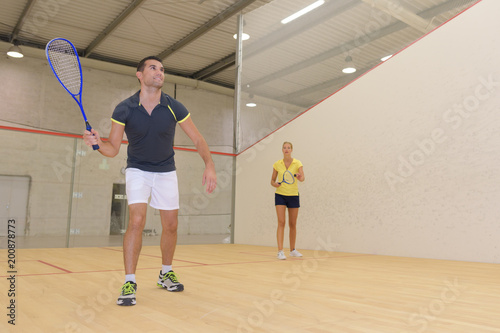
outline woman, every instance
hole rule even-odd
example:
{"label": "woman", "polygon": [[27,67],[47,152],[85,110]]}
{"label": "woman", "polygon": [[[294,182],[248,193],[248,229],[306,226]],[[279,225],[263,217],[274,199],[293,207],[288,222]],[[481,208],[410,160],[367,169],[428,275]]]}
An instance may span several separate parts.
{"label": "woman", "polygon": [[[283,250],[284,232],[286,221],[286,209],[288,208],[289,223],[290,233],[289,231],[290,245],[290,256],[297,257],[303,256],[295,249],[296,235],[296,227],[298,212],[300,206],[299,199],[298,185],[297,181],[303,182],[305,178],[302,164],[299,160],[292,158],[293,145],[289,142],[284,142],[282,146],[283,159],[276,161],[273,165],[273,169],[271,185],[276,188],[275,199],[275,203],[278,220],[277,236],[278,250],[277,258],[281,260],[287,259]],[[289,173],[290,179],[284,178],[285,173]]]}

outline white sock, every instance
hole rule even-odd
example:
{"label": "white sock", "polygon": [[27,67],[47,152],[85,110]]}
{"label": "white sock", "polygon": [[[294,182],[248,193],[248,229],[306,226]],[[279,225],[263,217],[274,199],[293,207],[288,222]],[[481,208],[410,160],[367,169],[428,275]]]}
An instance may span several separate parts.
{"label": "white sock", "polygon": [[165,274],[171,270],[172,270],[172,265],[162,265],[162,274]]}
{"label": "white sock", "polygon": [[125,282],[132,281],[130,282],[136,283],[136,281],[135,274],[126,274],[125,278]]}

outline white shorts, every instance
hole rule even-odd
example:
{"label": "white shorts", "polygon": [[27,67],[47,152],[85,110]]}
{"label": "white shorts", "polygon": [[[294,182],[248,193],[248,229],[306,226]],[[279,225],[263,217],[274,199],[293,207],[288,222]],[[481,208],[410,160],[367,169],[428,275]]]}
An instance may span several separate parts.
{"label": "white shorts", "polygon": [[163,210],[174,210],[179,209],[179,192],[176,171],[166,172],[149,172],[134,168],[126,168],[126,191],[128,204],[143,203],[147,204],[150,196],[151,196],[150,206],[156,209]]}

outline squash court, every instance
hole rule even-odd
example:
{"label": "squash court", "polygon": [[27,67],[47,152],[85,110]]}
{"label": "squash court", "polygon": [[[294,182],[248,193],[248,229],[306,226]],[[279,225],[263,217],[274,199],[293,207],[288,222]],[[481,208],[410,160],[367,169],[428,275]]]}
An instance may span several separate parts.
{"label": "squash court", "polygon": [[[0,332],[25,333],[175,332],[302,333],[500,333],[500,253],[497,246],[500,238],[500,67],[499,0],[190,0],[182,1],[160,0],[2,0],[0,19],[0,299]],[[185,290],[173,293],[156,286],[162,262],[160,253],[161,213],[148,207],[137,270],[137,305],[116,306],[125,279],[122,242],[130,220],[125,188],[129,141],[125,136],[116,156],[104,155],[87,146],[82,139],[85,124],[78,106],[60,85],[47,58],[45,46],[58,36],[74,43],[81,60],[83,81],[82,101],[89,121],[106,141],[113,125],[113,111],[120,102],[139,91],[137,63],[146,56],[157,55],[166,71],[153,79],[158,83],[163,78],[162,91],[185,105],[190,118],[177,107],[167,113],[180,122],[172,144],[179,183],[180,208],[173,268]],[[302,162],[306,180],[298,185],[300,193],[296,246],[304,257],[289,257],[289,223],[285,225],[284,246],[286,260],[278,260],[274,167],[284,156],[283,145],[292,141],[292,157]],[[207,142],[217,175],[217,189],[208,195],[201,181],[205,166],[190,135],[180,128],[185,119],[192,119]],[[149,103],[149,117],[160,103]]]}

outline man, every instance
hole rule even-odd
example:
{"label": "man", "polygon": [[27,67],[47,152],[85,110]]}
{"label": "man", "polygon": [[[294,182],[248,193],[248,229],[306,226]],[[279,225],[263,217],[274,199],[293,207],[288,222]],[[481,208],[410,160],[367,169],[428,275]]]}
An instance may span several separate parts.
{"label": "man", "polygon": [[99,145],[99,152],[104,156],[113,157],[118,154],[125,131],[129,142],[126,177],[126,190],[129,207],[129,224],[123,240],[124,265],[126,277],[117,304],[125,306],[135,305],[137,286],[135,275],[138,260],[142,245],[142,234],[146,220],[147,203],[151,195],[150,206],[160,211],[162,230],[160,245],[162,256],[162,268],[157,285],[173,292],[183,291],[184,287],[178,280],[172,269],[172,262],[176,246],[179,202],[179,197],[174,159],[173,142],[177,122],[194,144],[205,165],[202,182],[209,194],[216,188],[216,178],[215,167],[207,143],[194,124],[187,109],[179,102],[161,91],[164,81],[164,68],[159,58],[152,56],[144,59],[138,64],[136,74],[141,86],[140,91],[120,103],[115,109],[112,116],[112,125],[108,141],[102,141],[98,132],[93,129],[84,133],[84,141],[88,146]]}

